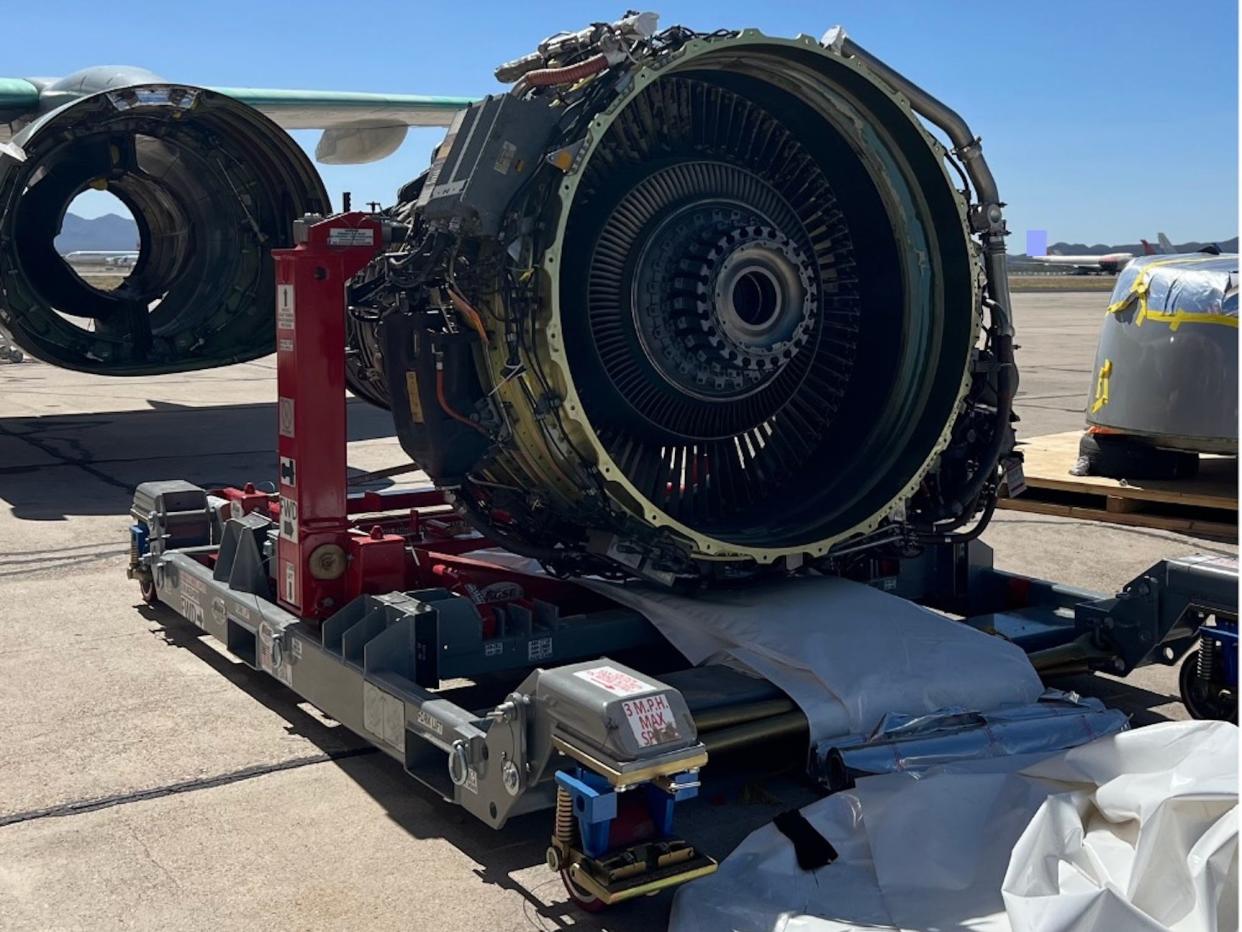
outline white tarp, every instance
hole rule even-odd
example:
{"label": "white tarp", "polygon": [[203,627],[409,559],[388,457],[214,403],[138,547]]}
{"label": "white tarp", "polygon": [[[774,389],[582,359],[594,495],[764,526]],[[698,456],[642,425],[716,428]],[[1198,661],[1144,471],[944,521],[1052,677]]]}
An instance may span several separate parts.
{"label": "white tarp", "polygon": [[1116,734],[1049,757],[979,761],[946,766],[917,775],[897,774],[862,779],[854,790],[833,795],[804,808],[803,815],[838,851],[838,859],[812,872],[799,869],[791,842],[771,824],[752,833],[712,875],[683,887],[675,897],[670,927],[673,932],[854,932],[858,930],[970,930],[974,932],[1129,932],[1222,932],[1237,929],[1238,729],[1229,723],[1171,722]]}
{"label": "white tarp", "polygon": [[984,711],[1036,702],[1045,689],[1023,651],[1017,646],[868,585],[832,577],[805,577],[750,585],[738,590],[717,589],[685,596],[652,587],[580,580],[584,584],[645,615],[680,652],[696,665],[710,661],[739,663],[783,689],[808,716],[813,745],[830,738],[869,734],[888,713],[922,714],[953,707]]}

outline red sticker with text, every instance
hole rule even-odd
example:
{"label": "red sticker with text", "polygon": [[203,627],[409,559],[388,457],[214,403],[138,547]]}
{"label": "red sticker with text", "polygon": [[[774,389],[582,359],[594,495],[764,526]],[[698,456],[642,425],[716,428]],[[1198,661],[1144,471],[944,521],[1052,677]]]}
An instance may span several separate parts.
{"label": "red sticker with text", "polygon": [[575,675],[619,697],[626,697],[653,690],[655,686],[609,665],[606,665],[585,670],[575,671]]}

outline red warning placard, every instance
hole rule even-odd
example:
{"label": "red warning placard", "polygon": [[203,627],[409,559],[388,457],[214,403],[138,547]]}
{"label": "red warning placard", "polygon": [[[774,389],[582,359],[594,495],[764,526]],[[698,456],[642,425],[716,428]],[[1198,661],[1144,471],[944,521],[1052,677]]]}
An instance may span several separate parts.
{"label": "red warning placard", "polygon": [[600,688],[620,697],[625,697],[656,688],[651,684],[643,681],[609,665],[604,665],[585,670],[577,671],[574,675],[585,680]]}

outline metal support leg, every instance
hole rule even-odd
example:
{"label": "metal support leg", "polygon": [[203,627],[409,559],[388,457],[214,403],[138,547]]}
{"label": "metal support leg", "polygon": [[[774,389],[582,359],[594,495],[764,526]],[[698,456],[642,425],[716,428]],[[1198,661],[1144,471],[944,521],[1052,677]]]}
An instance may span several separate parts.
{"label": "metal support leg", "polygon": [[381,222],[363,213],[348,213],[325,220],[316,216],[295,223],[295,248],[275,251],[277,287],[277,355],[280,522],[276,574],[278,604],[306,619],[322,620],[345,604],[348,532],[346,496],[345,319],[345,289],[349,279],[371,260],[384,241]]}

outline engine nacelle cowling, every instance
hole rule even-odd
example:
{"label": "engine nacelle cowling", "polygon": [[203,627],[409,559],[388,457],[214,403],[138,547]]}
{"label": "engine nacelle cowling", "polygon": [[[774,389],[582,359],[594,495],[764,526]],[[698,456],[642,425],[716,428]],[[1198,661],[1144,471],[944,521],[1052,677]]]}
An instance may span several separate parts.
{"label": "engine nacelle cowling", "polygon": [[[274,273],[270,250],[291,245],[292,222],[306,213],[327,211],[328,196],[309,158],[288,134],[254,109],[227,96],[197,87],[162,82],[144,71],[102,68],[80,73],[43,89],[41,98],[55,107],[30,123],[0,151],[0,322],[35,356],[62,367],[109,375],[144,375],[203,368],[256,358],[274,350]],[[53,244],[70,203],[88,186],[109,191],[129,209],[139,228],[138,258],[120,286],[110,291],[93,287],[60,256]]]}

